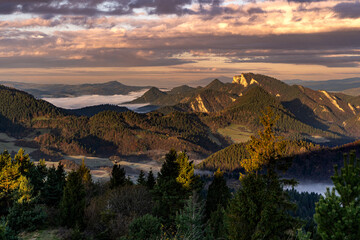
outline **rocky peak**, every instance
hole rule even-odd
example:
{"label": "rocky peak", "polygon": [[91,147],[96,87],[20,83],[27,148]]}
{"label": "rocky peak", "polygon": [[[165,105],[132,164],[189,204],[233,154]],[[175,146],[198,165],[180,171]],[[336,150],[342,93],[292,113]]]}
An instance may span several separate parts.
{"label": "rocky peak", "polygon": [[254,78],[254,74],[250,73],[242,73],[241,75],[237,75],[233,77],[233,83],[239,84],[244,86],[245,87],[249,87],[247,86],[254,84],[258,84],[259,86],[258,80],[257,82]]}

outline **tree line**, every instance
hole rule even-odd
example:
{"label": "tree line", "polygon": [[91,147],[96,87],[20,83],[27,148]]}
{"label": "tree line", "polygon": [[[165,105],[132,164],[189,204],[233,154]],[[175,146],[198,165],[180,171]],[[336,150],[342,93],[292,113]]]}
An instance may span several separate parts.
{"label": "tree line", "polygon": [[[156,239],[245,239],[359,239],[359,219],[360,209],[359,204],[360,162],[353,153],[345,157],[344,167],[333,176],[334,189],[320,197],[314,208],[314,204],[319,196],[313,195],[304,195],[291,191],[285,191],[284,186],[297,184],[294,179],[282,179],[277,171],[286,171],[290,164],[289,159],[282,155],[285,146],[283,140],[274,134],[275,119],[270,110],[262,118],[263,129],[257,137],[253,137],[247,146],[248,156],[240,162],[243,169],[239,179],[241,187],[235,192],[230,191],[223,173],[219,168],[215,173],[207,188],[201,178],[195,174],[194,166],[185,152],[169,151],[156,178],[151,170],[148,174],[141,172],[135,184],[127,175],[125,171],[119,164],[113,166],[109,182],[93,182],[89,169],[83,162],[78,169],[66,173],[62,165],[48,168],[42,160],[35,166],[21,149],[13,158],[6,151],[0,155],[0,202],[1,206],[0,239],[17,239],[20,232],[46,228],[59,228],[59,234],[62,239],[120,239],[125,240]],[[309,219],[315,213],[313,223]]]}

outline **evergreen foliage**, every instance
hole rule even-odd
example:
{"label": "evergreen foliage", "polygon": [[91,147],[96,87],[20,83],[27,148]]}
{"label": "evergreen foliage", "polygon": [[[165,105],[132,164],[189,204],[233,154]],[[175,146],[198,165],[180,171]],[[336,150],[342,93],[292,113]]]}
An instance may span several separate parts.
{"label": "evergreen foliage", "polygon": [[45,164],[45,160],[40,160],[38,164],[36,166],[32,166],[29,170],[28,177],[29,175],[30,182],[33,187],[33,195],[36,196],[40,195],[40,194],[43,190],[45,185],[45,181],[47,176],[47,168]]}
{"label": "evergreen foliage", "polygon": [[202,203],[200,203],[196,195],[194,195],[189,198],[186,202],[184,208],[177,213],[175,222],[177,230],[176,237],[178,239],[182,239],[201,240],[205,239],[204,226],[203,222],[204,214],[204,208]]}
{"label": "evergreen foliage", "polygon": [[140,170],[140,172],[137,180],[137,184],[139,185],[146,186],[147,183],[145,178],[145,174],[143,170]]}
{"label": "evergreen foliage", "polygon": [[0,218],[0,240],[18,240],[17,234],[11,229],[8,226],[7,221],[6,223],[5,218]]}
{"label": "evergreen foliage", "polygon": [[186,199],[186,195],[184,196],[184,191],[181,184],[176,180],[178,176],[179,172],[179,165],[177,161],[177,153],[173,148],[167,155],[166,153],[165,161],[162,165],[160,172],[158,174],[157,183],[154,188],[153,193],[155,202],[155,206],[154,213],[161,219],[162,223],[171,224],[173,223],[175,215],[178,210],[182,208],[183,204],[184,198]]}
{"label": "evergreen foliage", "polygon": [[[228,239],[243,239],[286,239],[295,235],[295,231],[298,221],[289,214],[289,211],[295,207],[289,200],[283,189],[283,185],[284,181],[280,180],[275,170],[286,166],[285,162],[282,158],[282,150],[279,139],[275,136],[274,129],[275,119],[271,110],[268,109],[261,119],[265,130],[259,132],[259,138],[253,137],[249,145],[248,150],[250,154],[250,158],[242,162],[242,165],[245,169],[245,174],[240,176],[241,183],[241,187],[236,194],[235,198],[231,200],[230,204],[227,210],[226,218],[228,229]],[[259,174],[259,170],[266,168],[266,174]]]}
{"label": "evergreen foliage", "polygon": [[8,225],[10,228],[16,232],[25,231],[33,231],[41,227],[43,227],[46,222],[46,215],[45,211],[43,207],[34,203],[36,202],[25,202],[23,203],[15,203],[11,209],[10,207],[9,213],[7,217]]}
{"label": "evergreen foliage", "polygon": [[190,162],[186,153],[178,153],[173,149],[166,155],[165,160],[158,175],[157,182],[154,188],[153,192],[155,203],[154,213],[161,219],[163,223],[170,227],[174,227],[174,221],[176,212],[182,208],[186,199],[192,194],[192,191],[198,189],[201,184],[199,177],[194,175],[194,165]]}
{"label": "evergreen foliage", "polygon": [[62,164],[59,164],[57,168],[52,167],[48,169],[47,178],[45,184],[44,189],[41,196],[42,199],[46,205],[54,207],[58,206],[63,195],[63,190],[65,186],[66,182],[65,176],[65,172]]}
{"label": "evergreen foliage", "polygon": [[83,220],[85,204],[85,197],[86,195],[84,186],[82,182],[82,179],[79,173],[73,171],[68,174],[67,179],[66,185],[64,189],[63,196],[60,203],[61,221],[62,225],[69,227],[75,227],[73,226],[83,227]]}
{"label": "evergreen foliage", "polygon": [[205,208],[205,212],[206,218],[210,218],[212,212],[216,211],[219,207],[225,209],[231,196],[230,191],[230,190],[226,184],[226,181],[220,169],[218,169],[214,174],[214,178],[210,185],[209,185],[206,203]]}
{"label": "evergreen foliage", "polygon": [[151,240],[155,240],[159,239],[161,232],[161,224],[158,218],[155,217],[149,214],[140,217],[133,220],[131,224],[129,226],[129,233],[127,239],[130,240],[145,240],[143,239]]}
{"label": "evergreen foliage", "polygon": [[156,183],[156,180],[152,171],[151,169],[148,174],[146,182],[146,187],[147,185],[148,189],[152,190],[154,187]]}
{"label": "evergreen foliage", "polygon": [[332,240],[349,239],[360,239],[360,185],[360,160],[356,158],[355,153],[351,152],[349,156],[345,154],[344,161],[344,166],[339,173],[337,166],[335,166],[335,174],[332,178],[335,187],[330,191],[328,188],[325,197],[321,196],[319,201],[316,205],[316,213],[314,216],[315,220],[318,225],[318,232],[322,239]]}
{"label": "evergreen foliage", "polygon": [[110,178],[110,188],[113,189],[117,187],[124,186],[126,183],[126,174],[124,168],[122,168],[119,164],[115,164],[112,169],[112,170]]}

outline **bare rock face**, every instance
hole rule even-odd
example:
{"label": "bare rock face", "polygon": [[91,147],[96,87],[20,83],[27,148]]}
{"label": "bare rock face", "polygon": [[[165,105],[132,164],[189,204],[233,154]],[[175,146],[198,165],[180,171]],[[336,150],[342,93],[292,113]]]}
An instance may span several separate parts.
{"label": "bare rock face", "polygon": [[239,84],[245,86],[243,87],[247,87],[252,84],[257,84],[259,85],[258,81],[257,81],[251,76],[254,74],[246,74],[242,73],[241,75],[237,75],[233,77],[233,83]]}

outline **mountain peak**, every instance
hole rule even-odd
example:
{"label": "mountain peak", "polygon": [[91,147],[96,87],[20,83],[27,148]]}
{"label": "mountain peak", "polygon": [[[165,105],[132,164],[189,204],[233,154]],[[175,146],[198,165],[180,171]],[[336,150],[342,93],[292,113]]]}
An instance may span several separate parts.
{"label": "mountain peak", "polygon": [[208,89],[219,90],[219,88],[221,88],[224,84],[224,83],[217,79],[215,79],[204,88]]}
{"label": "mountain peak", "polygon": [[244,86],[245,87],[249,87],[247,86],[254,84],[258,84],[259,86],[259,82],[258,81],[254,79],[255,75],[256,74],[250,73],[242,73],[241,75],[237,75],[233,77],[233,83],[239,84]]}

